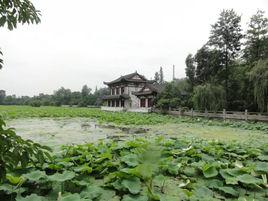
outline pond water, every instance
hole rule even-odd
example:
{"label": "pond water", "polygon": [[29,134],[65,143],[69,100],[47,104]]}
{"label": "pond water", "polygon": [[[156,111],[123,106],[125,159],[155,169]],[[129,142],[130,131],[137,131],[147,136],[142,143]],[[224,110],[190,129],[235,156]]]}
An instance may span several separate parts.
{"label": "pond water", "polygon": [[47,145],[55,149],[59,148],[60,145],[83,144],[81,143],[95,142],[101,139],[111,139],[122,140],[144,136],[149,138],[157,136],[176,137],[197,138],[201,138],[209,140],[217,140],[229,142],[234,141],[261,144],[268,143],[268,137],[267,133],[259,131],[254,131],[237,128],[218,126],[212,126],[196,123],[192,124],[188,123],[170,124],[165,124],[149,126],[116,126],[109,124],[104,124],[100,125],[94,120],[86,118],[23,118],[21,119],[14,119],[7,122],[7,127],[13,127],[16,129],[16,133],[26,139],[30,139],[42,144]]}
{"label": "pond water", "polygon": [[17,134],[26,139],[30,139],[42,144],[47,145],[53,148],[56,148],[61,145],[74,144],[80,144],[90,142],[95,142],[101,139],[118,138],[122,139],[128,137],[139,135],[147,132],[147,130],[143,128],[138,129],[136,128],[130,129],[127,127],[117,127],[110,125],[100,125],[96,122],[90,119],[84,118],[54,118],[56,119],[48,118],[33,118],[29,119],[17,119],[11,120],[7,122],[7,126],[15,128]]}

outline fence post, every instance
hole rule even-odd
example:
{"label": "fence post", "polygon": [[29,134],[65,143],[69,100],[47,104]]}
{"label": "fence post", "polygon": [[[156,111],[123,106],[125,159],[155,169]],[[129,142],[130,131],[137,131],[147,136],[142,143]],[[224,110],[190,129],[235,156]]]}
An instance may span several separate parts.
{"label": "fence post", "polygon": [[223,119],[226,120],[226,109],[223,109]]}
{"label": "fence post", "polygon": [[193,108],[191,108],[191,116],[193,119]]}
{"label": "fence post", "polygon": [[246,108],[245,113],[245,119],[247,122],[248,118],[248,110]]}

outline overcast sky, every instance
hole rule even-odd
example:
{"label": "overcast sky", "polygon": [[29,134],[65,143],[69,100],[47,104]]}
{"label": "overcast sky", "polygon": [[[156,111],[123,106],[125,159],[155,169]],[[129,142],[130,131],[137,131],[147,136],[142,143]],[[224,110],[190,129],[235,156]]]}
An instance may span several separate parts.
{"label": "overcast sky", "polygon": [[63,86],[72,90],[81,90],[82,85],[86,84],[92,88],[104,86],[102,81],[110,81],[121,75],[137,71],[148,78],[152,78],[161,65],[164,71],[164,78],[170,81],[172,77],[172,65],[176,65],[176,78],[185,77],[185,58],[190,53],[195,53],[207,40],[210,32],[211,24],[215,23],[221,10],[234,8],[236,12],[242,16],[243,30],[251,15],[259,9],[265,10],[267,16],[268,10],[268,0],[183,0],[93,0],[64,0],[42,1],[34,0],[34,4],[42,13],[41,24],[19,26],[17,30],[9,31],[4,28],[0,28],[0,46],[4,54],[4,67],[0,72],[0,89],[6,90],[7,94],[26,95],[36,95],[42,92],[50,94],[55,90]]}

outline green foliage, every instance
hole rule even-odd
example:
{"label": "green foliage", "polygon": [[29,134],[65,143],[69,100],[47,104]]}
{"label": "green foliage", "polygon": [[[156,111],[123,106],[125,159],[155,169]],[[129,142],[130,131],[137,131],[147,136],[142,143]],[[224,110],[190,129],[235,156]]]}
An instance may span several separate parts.
{"label": "green foliage", "polygon": [[[201,48],[197,52],[194,57],[188,55],[186,59],[186,74],[192,84],[194,79],[195,85],[205,85],[209,83],[217,83],[217,86],[223,86],[225,91],[225,109],[233,111],[247,110],[257,112],[259,107],[259,111],[266,111],[266,106],[263,106],[263,94],[264,90],[267,85],[263,77],[266,73],[268,69],[262,69],[264,74],[260,79],[248,74],[257,73],[252,68],[263,61],[268,57],[268,19],[265,15],[264,11],[259,10],[251,17],[246,34],[242,34],[240,22],[242,18],[233,11],[235,10],[223,10],[220,14],[218,21],[212,25],[211,33],[208,42]],[[241,39],[245,38],[245,45],[243,49],[241,49]],[[255,96],[257,105],[253,100]],[[260,84],[263,79],[264,83]],[[242,58],[237,56],[242,55]]]}
{"label": "green foliage", "polygon": [[224,74],[224,75],[226,98],[228,98],[228,93],[229,87],[228,83],[229,79],[230,71],[229,67],[234,59],[235,59],[241,47],[241,40],[243,36],[241,32],[242,31],[240,21],[241,21],[241,17],[236,14],[234,10],[223,10],[220,14],[220,16],[218,20],[212,27],[211,33],[208,44],[215,48],[215,49],[219,50],[220,54],[220,57],[223,62],[225,67]]}
{"label": "green foliage", "polygon": [[[146,200],[150,201],[171,200],[238,200],[243,197],[254,196],[256,200],[266,200],[267,182],[266,176],[268,163],[257,159],[267,155],[267,145],[257,148],[252,144],[224,143],[212,141],[177,139],[152,138],[150,139],[138,138],[130,141],[110,141],[93,144],[76,145],[63,147],[61,152],[54,156],[54,160],[41,167],[33,167],[29,169],[24,169],[25,174],[16,173],[19,178],[24,178],[21,184],[17,186],[17,181],[11,183],[7,180],[0,187],[0,195],[5,196],[11,200],[31,200],[84,200],[105,201],[112,200],[116,201],[123,200]],[[51,164],[60,164],[65,161],[73,161],[68,165],[57,171],[52,168]],[[91,173],[78,172],[73,170],[86,165],[92,169]]]}
{"label": "green foliage", "polygon": [[259,108],[262,112],[266,111],[268,112],[268,69],[268,59],[264,60],[260,60],[252,69],[250,73],[250,79],[253,83],[254,89],[254,96]]}
{"label": "green foliage", "polygon": [[196,70],[195,68],[193,55],[191,54],[189,54],[186,58],[185,62],[186,66],[185,72],[192,86],[194,86],[195,82],[195,75],[196,77],[195,73],[196,74],[195,70]]}
{"label": "green foliage", "polygon": [[196,82],[197,84],[201,84],[210,82],[214,81],[222,81],[223,63],[222,56],[220,51],[215,49],[211,49],[206,45],[197,51],[197,52],[194,58],[194,59],[196,63]]}
{"label": "green foliage", "polygon": [[61,88],[55,91],[53,95],[50,95],[41,93],[37,96],[30,97],[28,96],[17,97],[14,95],[10,96],[3,96],[0,89],[0,104],[7,105],[16,105],[47,106],[58,106],[65,105],[85,107],[88,105],[93,105],[100,106],[102,102],[102,96],[108,94],[108,88],[104,88],[96,89],[94,93],[88,93],[88,95],[84,96],[81,92],[77,91],[73,91],[73,93],[70,89],[66,89],[62,87]]}
{"label": "green foliage", "polygon": [[224,103],[225,92],[224,94],[224,89],[220,86],[218,86],[210,84],[206,84],[204,85],[200,85],[195,87],[194,89],[193,98],[193,102],[196,108],[200,110],[206,110],[204,109],[210,110],[212,110],[216,111],[223,108],[225,101]]}
{"label": "green foliage", "polygon": [[39,101],[33,101],[29,104],[33,107],[40,107],[41,106],[41,102]]}
{"label": "green foliage", "polygon": [[245,58],[247,62],[251,64],[261,59],[266,59],[268,56],[268,48],[267,44],[268,38],[267,32],[268,34],[268,18],[266,17],[265,16],[265,12],[258,9],[257,13],[252,16],[250,20],[248,29],[246,35],[246,39],[244,53],[243,57]]}
{"label": "green foliage", "polygon": [[32,3],[28,0],[1,0],[0,3],[0,27],[7,25],[7,26],[9,30],[14,30],[12,29],[17,28],[17,23],[26,24],[24,23],[31,24],[36,23],[36,24],[40,23],[40,11],[36,10],[36,9]]}
{"label": "green foliage", "polygon": [[[12,128],[5,129],[5,122],[0,117],[0,182],[2,182],[6,177],[6,173],[13,170],[17,168],[25,168],[30,164],[36,164],[40,163],[41,164],[45,162],[47,158],[50,158],[49,152],[49,148],[36,143],[30,140],[25,140],[16,134]],[[6,178],[10,179],[10,176]]]}
{"label": "green foliage", "polygon": [[165,83],[163,91],[160,93],[157,99],[157,103],[156,105],[157,107],[162,109],[163,110],[167,110],[170,108],[177,108],[181,106],[184,106],[189,105],[189,99],[190,99],[189,95],[191,90],[191,86],[190,85],[186,79],[182,79],[180,80],[174,81],[169,83]]}

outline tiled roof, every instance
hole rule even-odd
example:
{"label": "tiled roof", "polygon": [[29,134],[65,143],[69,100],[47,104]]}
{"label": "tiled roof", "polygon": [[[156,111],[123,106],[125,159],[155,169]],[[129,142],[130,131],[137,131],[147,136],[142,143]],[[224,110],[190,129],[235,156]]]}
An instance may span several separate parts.
{"label": "tiled roof", "polygon": [[[120,77],[110,82],[104,82],[104,84],[109,85],[111,85],[116,83],[125,82],[123,81],[132,82],[136,82],[145,83],[149,82],[149,83],[153,82],[151,80],[147,80],[144,76],[137,73],[137,72],[133,72],[135,73],[128,74]],[[139,80],[135,79],[131,79],[135,76],[136,76],[136,75],[140,77],[141,79]]]}
{"label": "tiled roof", "polygon": [[[133,92],[133,95],[138,95],[136,96],[143,95],[149,95],[155,93],[160,93],[162,89],[161,85],[160,85],[156,83],[153,84],[147,83],[141,90],[137,92]],[[146,91],[143,89],[148,88],[149,88],[149,91]]]}

